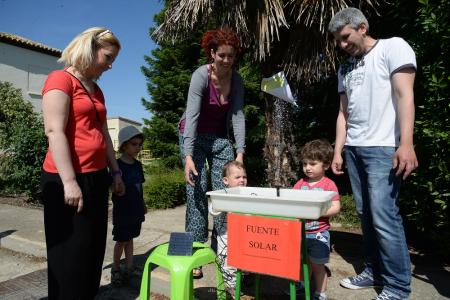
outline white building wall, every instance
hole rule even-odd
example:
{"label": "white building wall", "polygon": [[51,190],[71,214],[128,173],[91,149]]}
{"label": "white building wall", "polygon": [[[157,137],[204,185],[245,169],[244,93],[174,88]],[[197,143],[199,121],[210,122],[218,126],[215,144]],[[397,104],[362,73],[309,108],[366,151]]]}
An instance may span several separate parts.
{"label": "white building wall", "polygon": [[[41,113],[42,109],[42,98],[41,94],[42,88],[49,73],[54,70],[63,68],[63,66],[57,62],[58,57],[46,54],[36,51],[8,44],[0,41],[0,81],[5,82],[10,82],[14,87],[22,90],[24,100],[30,101],[36,112]],[[108,128],[115,150],[118,151],[118,134],[121,128],[132,125],[141,130],[141,123],[121,117],[109,117],[107,121]]]}
{"label": "white building wall", "polygon": [[41,112],[41,106],[42,100],[41,91],[47,75],[53,70],[63,68],[57,61],[57,57],[31,50],[7,44],[3,42],[0,42],[0,81],[12,83],[15,88],[19,88],[22,90],[23,98],[31,102],[36,112]]}

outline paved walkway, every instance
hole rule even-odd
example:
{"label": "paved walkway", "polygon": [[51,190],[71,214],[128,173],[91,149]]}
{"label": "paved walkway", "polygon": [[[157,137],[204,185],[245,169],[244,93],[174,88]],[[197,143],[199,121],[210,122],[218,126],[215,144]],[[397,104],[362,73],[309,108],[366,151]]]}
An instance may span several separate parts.
{"label": "paved walkway", "polygon": [[[0,247],[29,255],[45,258],[45,240],[43,228],[43,210],[0,204]],[[348,300],[371,299],[377,296],[377,291],[372,289],[356,291],[345,289],[339,286],[339,278],[355,274],[355,270],[360,270],[362,265],[361,256],[361,237],[359,233],[345,232],[336,227],[332,232],[333,250],[329,266],[330,272],[328,294],[329,299],[333,300],[343,299]],[[135,262],[138,267],[142,267],[151,249],[160,244],[168,241],[171,232],[177,232],[184,231],[184,219],[185,207],[181,206],[174,209],[153,211],[148,213],[142,227],[141,236],[135,240]],[[450,269],[440,264],[438,258],[411,252],[411,257],[413,264],[413,275],[411,300],[436,299],[450,299]],[[16,265],[1,262],[0,269],[0,299],[46,299],[46,269],[42,267],[42,263],[37,265],[38,269],[22,273],[14,269]],[[107,247],[105,257],[101,291],[97,299],[138,299],[140,277],[132,279],[130,286],[122,288],[112,288],[110,284],[110,271],[114,244],[111,235],[112,227],[110,223]],[[288,287],[287,281],[267,276],[262,278],[262,299],[290,299],[282,291]],[[196,293],[199,299],[215,299],[214,284],[214,270],[212,264],[204,269],[205,275],[203,279],[195,280]],[[155,293],[151,299],[168,299],[161,295],[169,296],[170,275],[163,268],[157,268],[152,273],[152,289]],[[248,299],[253,299],[253,287],[251,282],[243,290]]]}

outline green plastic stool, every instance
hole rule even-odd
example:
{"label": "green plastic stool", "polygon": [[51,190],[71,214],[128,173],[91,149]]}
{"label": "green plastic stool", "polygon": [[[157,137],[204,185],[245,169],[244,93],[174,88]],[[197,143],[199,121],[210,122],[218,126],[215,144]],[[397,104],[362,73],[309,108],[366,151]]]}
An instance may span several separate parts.
{"label": "green plastic stool", "polygon": [[[195,268],[212,263],[216,263],[216,255],[212,249],[206,244],[197,242],[193,242],[193,252],[192,256],[171,256],[167,255],[169,243],[158,245],[147,259],[142,275],[140,291],[140,300],[146,300],[150,299],[151,276],[151,265],[154,264],[165,268],[170,271],[170,300],[194,300],[193,278],[192,271]],[[226,292],[224,286],[222,273],[220,267],[216,264],[217,299],[226,300]]]}

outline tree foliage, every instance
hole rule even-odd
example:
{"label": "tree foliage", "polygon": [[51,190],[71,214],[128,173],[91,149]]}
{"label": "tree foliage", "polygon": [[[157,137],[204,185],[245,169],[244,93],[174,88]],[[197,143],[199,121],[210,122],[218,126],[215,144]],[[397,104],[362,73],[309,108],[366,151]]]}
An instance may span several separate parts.
{"label": "tree foliage", "polygon": [[[173,157],[179,157],[178,123],[185,109],[191,75],[199,66],[206,63],[200,44],[202,35],[208,28],[200,28],[196,31],[192,31],[182,39],[170,41],[160,41],[157,48],[152,51],[151,55],[145,57],[147,65],[141,68],[147,80],[147,86],[151,99],[142,101],[144,106],[152,115],[151,120],[144,120],[145,126],[144,130],[149,148],[155,157],[162,158],[169,162],[173,162]],[[264,128],[265,124],[264,113],[264,104],[261,100],[261,94],[259,90],[261,71],[259,67],[251,62],[248,54],[240,58],[237,66],[239,74],[244,78],[245,92],[245,104],[244,111],[246,116],[247,130],[247,141],[246,156],[247,162],[255,174],[253,184],[261,184],[265,179],[256,173],[263,167],[262,150],[264,143]],[[164,15],[164,11],[155,17],[156,24],[160,24]],[[154,30],[153,27],[150,31],[151,37]],[[210,24],[210,28],[214,28],[214,24]]]}
{"label": "tree foliage", "polygon": [[[144,132],[147,138],[148,146],[154,156],[160,158],[167,158],[179,155],[178,139],[177,128],[179,119],[184,111],[191,74],[194,69],[199,65],[200,53],[199,37],[197,33],[192,33],[188,39],[182,42],[177,42],[173,44],[164,43],[160,43],[156,49],[152,50],[151,55],[145,56],[146,65],[141,68],[144,75],[147,79],[147,89],[152,99],[142,99],[143,106],[151,113],[152,117],[150,120],[144,120]],[[156,23],[159,24],[163,15],[163,11],[160,14],[155,16]],[[150,28],[150,36],[154,29]]]}
{"label": "tree foliage", "polygon": [[415,18],[405,18],[404,27],[409,29],[406,37],[412,44],[417,55],[418,70],[415,87],[416,103],[415,143],[419,161],[419,167],[408,182],[403,190],[403,205],[409,222],[413,224],[414,229],[435,240],[442,249],[450,249],[450,234],[448,230],[450,223],[450,209],[449,205],[450,197],[450,150],[450,69],[450,0],[431,1],[425,0],[419,0],[415,6]]}
{"label": "tree foliage", "polygon": [[[306,1],[288,0],[242,1],[228,0],[184,0],[180,1],[166,0],[167,6],[163,21],[157,28],[155,34],[158,41],[173,41],[184,37],[197,28],[206,26],[212,22],[221,26],[230,26],[237,33],[246,49],[252,54],[252,58],[255,62],[264,63],[268,66],[282,67],[292,80],[309,82],[316,82],[323,70],[333,71],[335,67],[335,54],[333,41],[327,38],[327,25],[334,13],[348,6],[356,6],[368,11],[373,11],[379,3],[384,1],[373,0],[355,1]],[[275,70],[266,70],[270,72]]]}
{"label": "tree foliage", "polygon": [[47,148],[47,144],[43,129],[43,122],[41,117],[33,111],[32,105],[28,102],[24,101],[20,89],[15,89],[10,83],[4,82],[0,82],[0,188],[4,193],[15,194],[24,193],[31,197],[35,195],[39,188],[40,176],[42,162]]}

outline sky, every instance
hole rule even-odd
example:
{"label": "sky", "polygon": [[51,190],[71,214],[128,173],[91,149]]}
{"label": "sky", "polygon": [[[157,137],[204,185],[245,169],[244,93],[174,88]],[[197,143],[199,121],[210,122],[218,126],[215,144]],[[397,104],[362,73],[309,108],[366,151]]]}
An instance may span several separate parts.
{"label": "sky", "polygon": [[105,96],[108,113],[108,117],[120,116],[142,123],[143,118],[148,119],[152,116],[141,104],[141,98],[150,99],[146,86],[146,79],[140,68],[145,65],[144,55],[151,55],[151,51],[157,46],[149,36],[149,28],[154,26],[153,16],[161,11],[163,5],[162,0],[7,0],[0,0],[0,31],[15,34],[51,47],[63,50],[74,37],[79,33],[90,27],[98,26],[107,27],[117,36],[121,43],[121,50],[113,65],[112,69],[104,73],[98,82]]}

